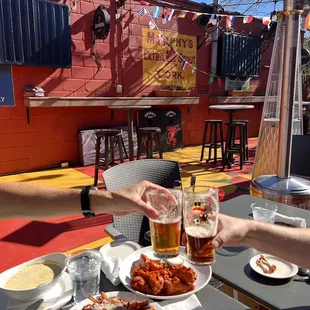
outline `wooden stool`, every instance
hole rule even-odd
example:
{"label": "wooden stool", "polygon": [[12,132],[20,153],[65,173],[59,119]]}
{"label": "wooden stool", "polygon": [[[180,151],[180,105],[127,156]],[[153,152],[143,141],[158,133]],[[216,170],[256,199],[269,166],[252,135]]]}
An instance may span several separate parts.
{"label": "wooden stool", "polygon": [[[205,161],[208,162],[214,159],[214,163],[217,163],[217,148],[221,148],[222,158],[223,159],[224,158],[223,133],[223,121],[221,120],[205,120],[205,126],[203,136],[202,147],[200,161],[202,161],[204,157],[204,151],[205,147],[208,147],[209,149],[208,159]],[[210,123],[210,142],[206,143],[207,134],[208,132],[208,127]],[[214,150],[214,158],[211,158],[212,147]],[[219,131],[220,136],[220,140],[218,143],[218,129]]]}
{"label": "wooden stool", "polygon": [[[114,163],[114,147],[117,143],[119,150],[120,162],[123,163],[124,159],[122,147],[123,147],[126,153],[123,142],[122,137],[121,130],[116,130],[102,130],[96,133],[96,149],[95,169],[94,182],[94,186],[97,186],[98,182],[98,175],[99,169],[103,170],[107,170],[109,167],[109,165]],[[104,162],[101,162],[100,154],[100,150],[102,139],[104,139],[105,147],[105,151]],[[111,157],[111,161],[110,163],[109,156],[109,150]]]}
{"label": "wooden stool", "polygon": [[[244,125],[244,140],[245,156],[245,161],[248,161],[249,160],[249,156],[248,139],[248,122],[250,121],[246,120],[235,120],[233,121],[240,122],[244,123],[245,127]],[[235,133],[234,135],[234,142],[235,140]]]}
{"label": "wooden stool", "polygon": [[137,159],[140,159],[141,153],[141,146],[143,136],[147,136],[147,158],[152,158],[152,155],[153,143],[156,137],[157,139],[159,151],[159,156],[162,160],[163,156],[162,152],[161,133],[161,129],[158,127],[140,127],[142,128],[138,128],[137,134],[138,150],[137,155]]}
{"label": "wooden stool", "polygon": [[[244,142],[245,142],[244,138],[245,128],[245,123],[236,121],[231,122],[233,123],[227,123],[227,132],[225,148],[225,153],[223,163],[223,168],[225,168],[226,164],[231,165],[228,162],[229,155],[238,154],[240,154],[240,170],[242,170],[246,155]],[[235,136],[236,132],[239,128],[240,142],[240,144],[235,144]]]}

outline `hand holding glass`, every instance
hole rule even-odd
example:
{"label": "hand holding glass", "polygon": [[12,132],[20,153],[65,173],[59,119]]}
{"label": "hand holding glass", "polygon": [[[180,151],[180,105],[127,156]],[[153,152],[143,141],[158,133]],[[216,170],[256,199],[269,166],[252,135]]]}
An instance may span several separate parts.
{"label": "hand holding glass", "polygon": [[183,195],[182,190],[172,189],[170,191],[171,195],[161,193],[156,190],[151,190],[146,193],[147,201],[150,205],[158,211],[159,217],[154,220],[150,219],[150,227],[151,241],[154,252],[161,257],[170,257],[178,255],[179,251],[181,226],[182,202]]}
{"label": "hand holding glass", "polygon": [[212,247],[212,241],[217,232],[219,208],[218,192],[216,188],[201,186],[191,186],[193,187],[186,188],[184,194],[184,205],[183,209],[184,215],[184,224],[187,240],[187,253],[188,259],[192,264],[201,265],[212,265],[215,261],[215,251]]}

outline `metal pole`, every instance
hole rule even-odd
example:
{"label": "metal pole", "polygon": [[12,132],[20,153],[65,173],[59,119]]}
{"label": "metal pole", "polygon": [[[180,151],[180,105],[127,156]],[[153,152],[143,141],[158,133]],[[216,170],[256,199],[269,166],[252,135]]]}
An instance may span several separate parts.
{"label": "metal pole", "polygon": [[[298,25],[300,18],[300,14],[291,14],[286,17],[283,58],[282,82],[281,93],[281,99],[280,112],[278,149],[277,172],[277,176],[280,178],[289,178],[290,176],[291,149],[292,143],[293,105],[294,107],[295,85],[296,59],[297,52],[298,32]],[[284,0],[284,11],[291,11],[296,8],[296,3],[292,0]]]}
{"label": "metal pole", "polygon": [[[217,63],[218,45],[218,27],[217,23],[214,27],[212,34],[212,39],[211,58],[211,73],[214,73],[214,75],[217,71]],[[217,0],[213,0],[213,4],[217,7],[218,7],[219,1]],[[218,9],[216,9],[216,14],[218,11]]]}

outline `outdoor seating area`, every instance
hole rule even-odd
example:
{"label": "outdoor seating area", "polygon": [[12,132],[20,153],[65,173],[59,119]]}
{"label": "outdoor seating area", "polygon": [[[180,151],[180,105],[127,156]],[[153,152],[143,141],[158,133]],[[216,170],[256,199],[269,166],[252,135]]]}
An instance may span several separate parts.
{"label": "outdoor seating area", "polygon": [[310,309],[309,281],[310,277],[310,164],[310,8],[305,1],[259,1],[252,3],[242,0],[221,1],[175,0],[69,0],[0,1],[0,310],[300,310]]}

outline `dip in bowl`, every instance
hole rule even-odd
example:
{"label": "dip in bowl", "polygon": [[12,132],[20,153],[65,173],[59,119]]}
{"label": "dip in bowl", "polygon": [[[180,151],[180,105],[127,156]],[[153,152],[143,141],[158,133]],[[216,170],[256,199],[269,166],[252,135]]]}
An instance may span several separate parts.
{"label": "dip in bowl", "polygon": [[20,301],[30,301],[40,299],[57,281],[66,268],[68,261],[68,257],[62,253],[53,253],[32,260],[7,270],[0,274],[0,290],[13,299]]}

